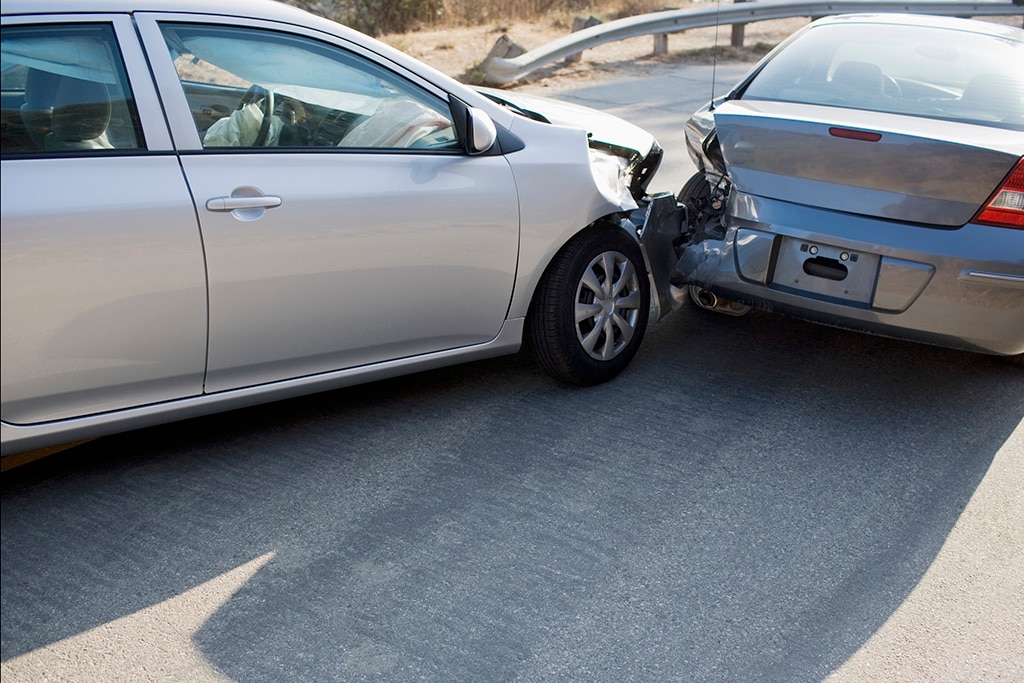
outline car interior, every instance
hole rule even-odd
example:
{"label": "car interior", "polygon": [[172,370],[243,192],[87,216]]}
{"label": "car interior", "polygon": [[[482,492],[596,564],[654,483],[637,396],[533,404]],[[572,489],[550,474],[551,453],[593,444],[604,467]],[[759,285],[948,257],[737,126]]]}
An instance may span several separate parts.
{"label": "car interior", "polygon": [[123,97],[114,97],[110,84],[62,75],[40,69],[19,67],[23,74],[23,86],[4,89],[2,99],[2,132],[4,153],[125,149],[137,149],[141,138],[131,103]]}

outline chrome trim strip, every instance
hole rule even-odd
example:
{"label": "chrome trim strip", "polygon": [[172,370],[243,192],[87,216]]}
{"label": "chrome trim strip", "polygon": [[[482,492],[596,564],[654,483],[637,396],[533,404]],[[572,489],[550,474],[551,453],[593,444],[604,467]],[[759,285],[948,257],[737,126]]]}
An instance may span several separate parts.
{"label": "chrome trim strip", "polygon": [[993,273],[969,270],[962,270],[957,277],[959,281],[975,284],[992,285],[1007,287],[1017,289],[1024,289],[1024,276],[999,273]]}

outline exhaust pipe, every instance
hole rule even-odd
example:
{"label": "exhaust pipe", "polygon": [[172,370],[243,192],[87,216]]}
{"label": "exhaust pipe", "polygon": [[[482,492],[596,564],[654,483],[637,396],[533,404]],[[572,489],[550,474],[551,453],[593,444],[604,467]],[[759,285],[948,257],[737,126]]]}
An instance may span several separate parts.
{"label": "exhaust pipe", "polygon": [[720,297],[713,292],[697,285],[690,285],[689,288],[690,297],[697,306],[703,309],[734,316],[741,316],[749,312],[752,307]]}
{"label": "exhaust pipe", "polygon": [[706,309],[712,310],[716,308],[718,304],[718,297],[708,289],[698,288],[695,298],[696,302],[702,307]]}

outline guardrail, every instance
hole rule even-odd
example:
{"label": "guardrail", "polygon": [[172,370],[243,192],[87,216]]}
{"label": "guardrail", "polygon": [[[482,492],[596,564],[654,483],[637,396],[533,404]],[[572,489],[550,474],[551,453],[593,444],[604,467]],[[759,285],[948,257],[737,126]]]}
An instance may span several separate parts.
{"label": "guardrail", "polygon": [[669,10],[626,18],[586,28],[512,58],[492,57],[481,64],[486,82],[492,85],[502,85],[516,81],[542,66],[602,44],[640,36],[676,33],[695,28],[731,24],[745,24],[768,20],[805,16],[816,17],[847,13],[876,12],[902,12],[954,16],[1024,16],[1024,7],[1009,0],[984,0],[973,2],[942,0],[911,2],[896,0],[839,0],[832,2],[797,0],[781,0],[777,2],[748,2],[682,10]]}

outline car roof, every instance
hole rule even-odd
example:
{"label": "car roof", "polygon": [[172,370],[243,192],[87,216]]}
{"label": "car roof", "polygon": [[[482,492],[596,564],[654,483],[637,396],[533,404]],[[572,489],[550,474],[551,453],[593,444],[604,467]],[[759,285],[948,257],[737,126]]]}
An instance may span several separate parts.
{"label": "car roof", "polygon": [[315,16],[295,7],[271,0],[4,0],[2,10],[4,16],[18,15],[145,12],[183,12],[203,14],[214,14],[267,19],[297,23],[305,23]]}
{"label": "car roof", "polygon": [[1011,39],[1017,41],[1024,39],[1024,30],[1018,27],[981,20],[965,18],[916,14],[892,13],[850,14],[829,16],[814,22],[814,26],[841,24],[863,24],[908,26],[963,31]]}

